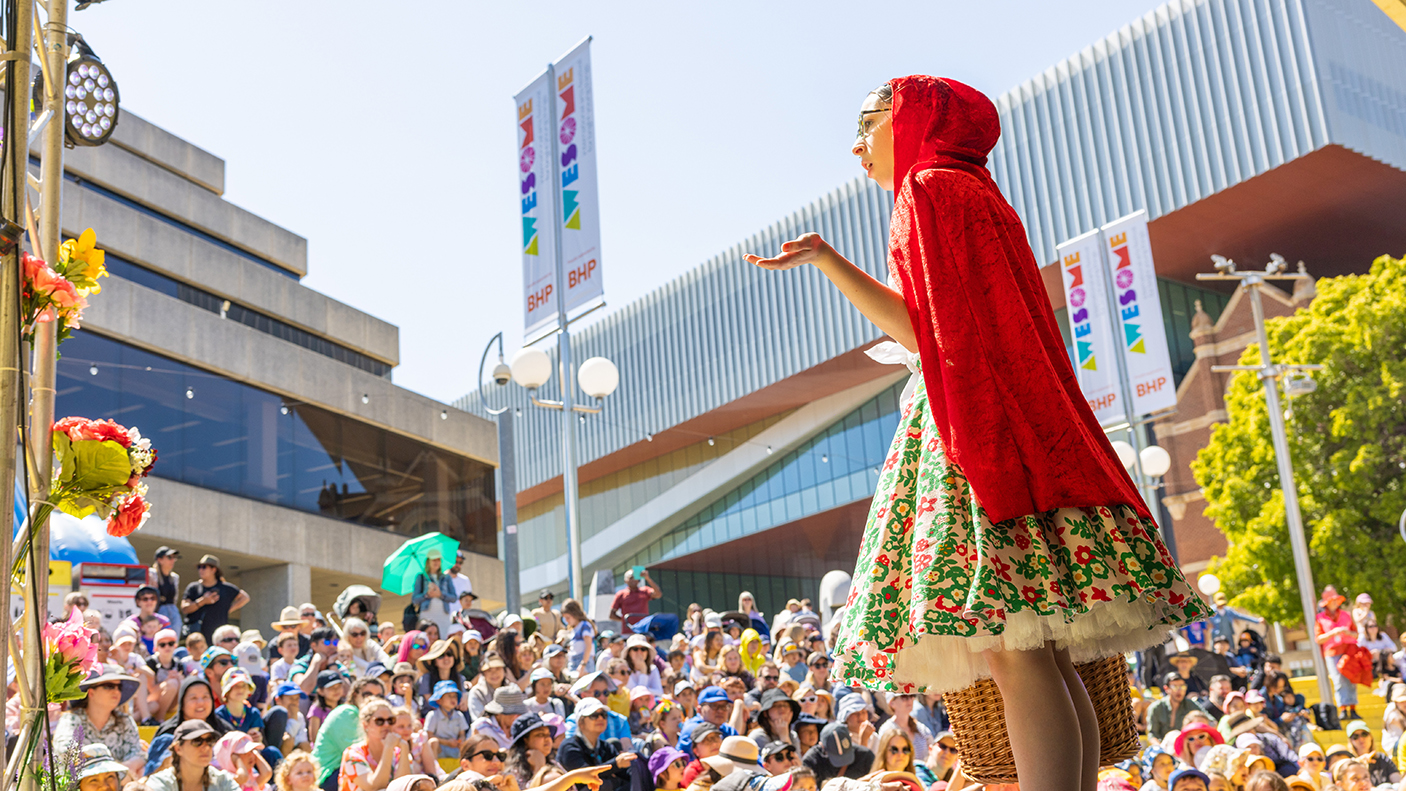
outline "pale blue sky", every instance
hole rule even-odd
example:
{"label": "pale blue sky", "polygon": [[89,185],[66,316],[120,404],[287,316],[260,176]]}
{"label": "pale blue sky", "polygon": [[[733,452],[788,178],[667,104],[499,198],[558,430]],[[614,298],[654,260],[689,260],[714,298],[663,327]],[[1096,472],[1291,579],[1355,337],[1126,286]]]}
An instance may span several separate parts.
{"label": "pale blue sky", "polygon": [[310,239],[308,286],[400,326],[401,362],[393,377],[398,384],[446,401],[471,391],[480,353],[493,332],[504,330],[510,356],[523,337],[513,94],[582,37],[592,34],[605,291],[610,311],[621,307],[859,173],[849,152],[858,106],[869,89],[893,76],[924,72],[957,78],[996,96],[1152,9],[1156,0],[1099,0],[888,3],[495,3],[445,2],[111,0],[70,16],[121,85],[122,106],[226,159],[226,199]]}

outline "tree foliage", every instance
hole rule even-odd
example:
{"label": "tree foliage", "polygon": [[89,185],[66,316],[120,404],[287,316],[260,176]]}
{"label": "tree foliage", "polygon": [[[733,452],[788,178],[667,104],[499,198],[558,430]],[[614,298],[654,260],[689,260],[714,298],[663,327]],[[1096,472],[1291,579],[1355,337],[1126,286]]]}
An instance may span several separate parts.
{"label": "tree foliage", "polygon": [[[1318,391],[1292,400],[1286,425],[1316,586],[1333,584],[1350,599],[1362,591],[1372,595],[1377,618],[1406,628],[1406,544],[1398,533],[1398,521],[1406,504],[1406,292],[1406,259],[1377,258],[1368,274],[1319,279],[1314,302],[1293,316],[1267,321],[1270,348],[1276,363],[1326,365],[1315,374]],[[1237,604],[1284,623],[1302,623],[1302,612],[1262,385],[1252,371],[1234,374],[1225,398],[1229,421],[1216,426],[1208,443],[1191,466],[1207,500],[1206,512],[1229,539],[1226,557],[1212,559],[1211,566]],[[1259,344],[1252,344],[1241,357],[1241,364],[1259,363]]]}

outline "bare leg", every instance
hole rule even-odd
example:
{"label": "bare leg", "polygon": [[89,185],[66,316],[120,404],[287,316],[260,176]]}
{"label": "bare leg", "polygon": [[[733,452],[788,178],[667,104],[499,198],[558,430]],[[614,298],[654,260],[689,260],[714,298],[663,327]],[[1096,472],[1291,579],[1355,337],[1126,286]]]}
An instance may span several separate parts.
{"label": "bare leg", "polygon": [[1067,650],[1055,650],[1054,655],[1078,716],[1083,746],[1083,761],[1081,791],[1092,791],[1096,790],[1100,756],[1100,735],[1096,711],[1088,693],[1071,660]]}
{"label": "bare leg", "polygon": [[1082,780],[1084,768],[1082,734],[1078,714],[1058,664],[1052,644],[1032,651],[989,651],[985,653],[995,682],[1000,690],[1004,701],[1006,723],[1022,791],[1088,791]]}

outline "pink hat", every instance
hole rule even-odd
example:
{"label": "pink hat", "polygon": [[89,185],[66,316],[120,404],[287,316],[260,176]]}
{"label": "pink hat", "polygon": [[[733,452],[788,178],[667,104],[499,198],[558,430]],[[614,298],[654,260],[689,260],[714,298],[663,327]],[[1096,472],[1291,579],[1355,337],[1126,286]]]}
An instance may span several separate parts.
{"label": "pink hat", "polygon": [[630,698],[631,702],[647,697],[653,697],[653,692],[643,685],[639,685],[630,690]]}
{"label": "pink hat", "polygon": [[1355,602],[1358,604],[1365,604],[1369,605],[1373,603],[1373,599],[1369,594],[1364,592],[1357,595]]}
{"label": "pink hat", "polygon": [[1247,704],[1262,703],[1266,702],[1266,698],[1259,689],[1253,689],[1244,694],[1244,698]]}
{"label": "pink hat", "polygon": [[1247,702],[1245,694],[1240,691],[1233,691],[1226,695],[1222,705],[1222,709],[1228,709],[1231,701],[1237,699],[1243,702]]}
{"label": "pink hat", "polygon": [[238,771],[233,765],[233,756],[248,753],[256,750],[257,746],[246,733],[239,731],[232,731],[221,737],[215,746],[214,755],[214,761],[217,767],[231,773]]}

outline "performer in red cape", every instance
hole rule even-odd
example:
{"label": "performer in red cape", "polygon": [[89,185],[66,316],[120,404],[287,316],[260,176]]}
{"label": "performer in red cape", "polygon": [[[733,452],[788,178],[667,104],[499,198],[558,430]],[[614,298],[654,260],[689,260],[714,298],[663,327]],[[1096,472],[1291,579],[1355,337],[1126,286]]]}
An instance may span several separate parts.
{"label": "performer in red cape", "polygon": [[1156,525],[1081,394],[1023,227],[984,166],[1000,134],[997,110],[985,95],[957,81],[914,75],[884,84],[864,99],[854,151],[871,180],[896,193],[889,250],[890,288],[859,269],[813,232],[782,245],[779,256],[746,258],[768,270],[817,265],[863,314],[915,356],[920,377],[908,398],[872,504],[835,653],[839,676],[846,681],[896,692],[949,692],[991,676],[1001,690],[1022,789],[1094,789],[1099,749],[1096,717],[1073,664],[1164,643],[1171,628],[1206,618],[1206,606],[1191,590],[1159,538]]}

